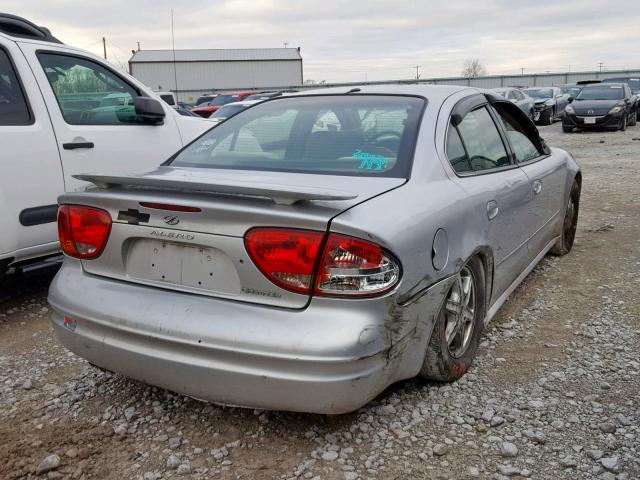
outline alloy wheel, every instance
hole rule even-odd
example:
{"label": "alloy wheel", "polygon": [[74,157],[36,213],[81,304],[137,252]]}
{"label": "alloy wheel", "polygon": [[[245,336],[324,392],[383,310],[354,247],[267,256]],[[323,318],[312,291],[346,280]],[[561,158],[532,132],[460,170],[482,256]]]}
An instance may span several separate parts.
{"label": "alloy wheel", "polygon": [[448,350],[450,355],[455,358],[459,358],[464,355],[471,341],[475,322],[475,282],[472,271],[467,267],[463,267],[456,279],[449,293],[445,306],[445,316],[446,320],[445,329],[445,338]]}

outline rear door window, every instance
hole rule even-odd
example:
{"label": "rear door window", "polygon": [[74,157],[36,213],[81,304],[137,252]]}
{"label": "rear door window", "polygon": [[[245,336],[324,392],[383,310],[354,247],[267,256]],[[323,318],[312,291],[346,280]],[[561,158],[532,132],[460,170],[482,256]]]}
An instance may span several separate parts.
{"label": "rear door window", "polygon": [[31,124],[33,120],[30,111],[27,101],[11,61],[6,52],[0,48],[0,126],[15,126]]}
{"label": "rear door window", "polygon": [[141,123],[135,112],[134,99],[139,93],[134,88],[114,73],[97,63],[85,58],[54,53],[39,53],[38,57],[54,93],[66,122],[73,125],[111,125]]}
{"label": "rear door window", "polygon": [[[447,145],[447,155],[455,171],[459,173],[475,173],[510,166],[510,161],[506,149],[498,130],[489,112],[486,107],[481,107],[466,114],[461,123],[456,127],[450,125],[448,136],[448,143],[452,141],[451,146]],[[465,158],[460,157],[460,148],[455,146],[457,133],[465,152]],[[457,130],[456,134],[451,132]]]}
{"label": "rear door window", "polygon": [[357,95],[323,95],[280,98],[256,105],[235,115],[208,132],[176,155],[168,164],[176,166],[257,170],[363,176],[405,177],[409,175],[419,124],[425,103],[424,99],[415,96]]}
{"label": "rear door window", "polygon": [[511,114],[509,110],[499,104],[495,104],[494,107],[506,132],[509,143],[518,163],[527,162],[537,158],[543,154],[539,151],[534,142],[528,135],[527,130],[517,117]]}

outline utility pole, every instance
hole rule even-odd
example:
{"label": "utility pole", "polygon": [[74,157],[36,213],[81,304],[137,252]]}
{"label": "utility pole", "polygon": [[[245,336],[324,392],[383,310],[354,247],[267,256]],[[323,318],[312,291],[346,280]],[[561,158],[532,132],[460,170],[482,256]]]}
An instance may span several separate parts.
{"label": "utility pole", "polygon": [[174,77],[175,89],[176,99],[178,96],[178,89],[177,72],[176,61],[175,48],[174,25],[174,18],[173,9],[171,9],[171,24],[172,46],[173,57]]}
{"label": "utility pole", "polygon": [[135,42],[137,43],[137,51],[140,51],[141,47],[140,49],[140,41]]}
{"label": "utility pole", "polygon": [[599,71],[602,72],[603,68],[604,62],[598,62],[599,67]]}
{"label": "utility pole", "polygon": [[521,76],[524,76],[524,70],[525,70],[522,66],[521,68]]}
{"label": "utility pole", "polygon": [[420,77],[419,69],[422,67],[418,65],[416,66],[412,67],[416,69],[416,79],[417,81]]}
{"label": "utility pole", "polygon": [[284,48],[286,49],[288,47],[288,43],[286,42],[284,42]]}
{"label": "utility pole", "polygon": [[105,37],[104,37],[102,37],[103,49],[103,54],[105,61],[107,58],[106,39]]}

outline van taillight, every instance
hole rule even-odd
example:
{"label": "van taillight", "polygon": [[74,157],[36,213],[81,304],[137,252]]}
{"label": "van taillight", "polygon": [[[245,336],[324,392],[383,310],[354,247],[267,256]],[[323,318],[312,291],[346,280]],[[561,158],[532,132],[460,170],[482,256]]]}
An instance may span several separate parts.
{"label": "van taillight", "polygon": [[58,212],[58,230],[61,247],[64,253],[70,256],[82,259],[95,259],[101,254],[107,242],[111,229],[112,222],[110,214],[104,210],[91,207],[76,205],[60,205]]}
{"label": "van taillight", "polygon": [[313,290],[315,294],[325,296],[370,296],[382,294],[395,286],[400,278],[400,264],[394,257],[375,243],[340,234],[330,233],[326,239],[324,232],[281,228],[254,228],[245,235],[245,243],[248,253],[258,268],[275,284],[287,290],[299,293],[309,293]]}

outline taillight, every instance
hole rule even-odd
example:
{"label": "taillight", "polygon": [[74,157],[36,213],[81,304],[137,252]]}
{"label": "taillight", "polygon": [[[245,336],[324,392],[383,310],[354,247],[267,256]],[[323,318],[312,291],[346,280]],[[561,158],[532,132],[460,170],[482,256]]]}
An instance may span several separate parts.
{"label": "taillight", "polygon": [[312,287],[314,270],[323,239],[325,233],[305,230],[270,228],[254,228],[245,235],[245,245],[250,256],[260,270],[275,284],[287,290],[299,293],[309,293]]}
{"label": "taillight", "polygon": [[370,296],[384,293],[396,285],[400,277],[400,266],[393,256],[374,243],[356,238],[333,233],[329,234],[323,250],[320,250],[325,236],[322,232],[292,229],[274,228],[255,228],[246,233],[245,242],[248,253],[259,269],[275,284],[287,290],[299,293],[311,293],[313,287],[315,294],[321,295],[354,296]]}
{"label": "taillight", "polygon": [[61,247],[64,253],[70,256],[83,259],[93,259],[98,257],[102,252],[107,242],[110,233],[112,222],[109,213],[103,210],[91,207],[75,205],[61,205],[58,211],[58,230]]}
{"label": "taillight", "polygon": [[400,277],[400,266],[397,260],[375,243],[348,236],[331,233],[326,242],[315,285],[315,294],[322,295],[362,296],[378,295],[388,291],[396,285]]}

